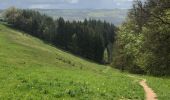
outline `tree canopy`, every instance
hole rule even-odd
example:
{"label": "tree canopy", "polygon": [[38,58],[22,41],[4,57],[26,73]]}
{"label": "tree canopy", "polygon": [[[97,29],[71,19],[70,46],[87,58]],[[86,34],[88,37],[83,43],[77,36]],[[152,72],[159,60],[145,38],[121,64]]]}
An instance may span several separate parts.
{"label": "tree canopy", "polygon": [[143,2],[139,0],[135,0],[133,6],[133,7],[129,12],[128,17],[125,23],[121,27],[116,40],[116,48],[117,48],[113,65],[120,69],[125,70],[136,73],[145,73],[155,75],[170,75],[170,23],[170,4],[169,0],[147,0]]}
{"label": "tree canopy", "polygon": [[[12,25],[13,27],[24,31],[45,41],[63,49],[71,52],[78,55],[89,59],[100,63],[103,63],[104,53],[105,47],[106,49],[108,44],[113,44],[114,40],[115,32],[115,26],[112,24],[100,21],[101,20],[95,20],[91,19],[89,20],[85,19],[83,22],[79,21],[75,21],[71,22],[70,21],[66,21],[62,18],[55,20],[50,17],[46,15],[40,14],[39,12],[32,10],[18,9],[14,8],[10,8],[5,12],[5,17],[8,23]],[[112,56],[110,51],[110,55],[108,56]]]}

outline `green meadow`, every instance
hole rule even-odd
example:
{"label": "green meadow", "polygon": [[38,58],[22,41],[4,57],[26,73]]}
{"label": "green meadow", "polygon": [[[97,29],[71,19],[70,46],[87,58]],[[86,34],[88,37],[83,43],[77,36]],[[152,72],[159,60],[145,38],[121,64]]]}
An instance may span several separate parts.
{"label": "green meadow", "polygon": [[[143,89],[139,84],[140,79],[138,78],[129,77],[129,73],[123,73],[118,70],[112,68],[108,66],[96,64],[96,63],[80,58],[62,50],[56,48],[51,45],[44,42],[23,32],[12,29],[4,25],[0,24],[0,100],[57,100],[92,100],[144,100],[145,96]],[[147,79],[149,85],[153,88],[157,94],[160,100],[170,100],[170,78],[157,78],[145,76],[143,77]],[[136,77],[142,77],[141,75]]]}

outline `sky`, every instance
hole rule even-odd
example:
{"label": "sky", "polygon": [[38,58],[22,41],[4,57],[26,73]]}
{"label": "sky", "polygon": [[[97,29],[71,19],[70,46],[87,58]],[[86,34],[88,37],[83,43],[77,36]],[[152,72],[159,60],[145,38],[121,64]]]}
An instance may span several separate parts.
{"label": "sky", "polygon": [[5,9],[11,6],[14,6],[18,8],[27,8],[31,9],[33,8],[48,9],[116,9],[114,8],[122,9],[126,9],[131,8],[131,7],[133,0],[0,0],[0,9]]}

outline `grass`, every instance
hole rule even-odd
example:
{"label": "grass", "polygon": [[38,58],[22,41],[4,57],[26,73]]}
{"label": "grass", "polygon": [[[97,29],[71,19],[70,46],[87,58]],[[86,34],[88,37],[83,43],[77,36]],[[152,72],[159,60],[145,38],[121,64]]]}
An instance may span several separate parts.
{"label": "grass", "polygon": [[140,75],[128,74],[128,76],[133,78],[134,80],[139,81],[143,79],[146,79],[147,81],[148,86],[153,89],[156,94],[158,98],[158,100],[170,100],[170,90],[169,92],[170,88],[170,77],[158,77],[150,76],[142,75],[142,76]]}
{"label": "grass", "polygon": [[91,62],[85,60],[68,53],[62,51],[58,49],[46,44],[42,41],[38,39],[19,31],[11,29],[3,25],[0,25],[0,100],[9,100],[13,99],[22,100],[54,100],[58,99],[65,100],[76,100],[74,99],[83,100],[140,100],[144,100],[144,94],[143,90],[141,86],[139,86],[138,82],[132,78],[128,77],[127,74],[119,72],[119,71],[111,68],[107,66],[101,65]]}
{"label": "grass", "polygon": [[62,51],[56,48],[46,44],[42,41],[38,39],[19,31],[11,29],[5,26],[0,24],[0,100],[9,100],[13,99],[24,100],[28,100],[32,99],[39,100],[53,100],[57,99],[66,100],[76,100],[74,99],[83,100],[130,100],[144,100],[144,93],[142,87],[138,85],[139,78],[146,78],[148,84],[157,94],[159,100],[170,100],[170,78],[165,78],[163,77],[159,78],[147,76],[135,76],[138,78],[130,78],[127,73],[122,73],[117,70],[113,69],[108,66],[101,65],[91,62],[85,60],[70,54]]}
{"label": "grass", "polygon": [[0,99],[54,99],[58,98],[63,99],[110,99],[136,99],[141,100],[145,97],[142,89],[133,79],[126,76],[127,75],[119,72],[119,71],[112,69],[107,66],[99,65],[82,59],[45,44],[41,41],[22,32],[19,32],[2,25],[0,25],[0,89]]}
{"label": "grass", "polygon": [[166,77],[157,78],[155,77],[148,77],[147,75],[146,79],[149,81],[147,82],[152,89],[157,93],[158,97],[159,100],[170,100],[170,78]]}

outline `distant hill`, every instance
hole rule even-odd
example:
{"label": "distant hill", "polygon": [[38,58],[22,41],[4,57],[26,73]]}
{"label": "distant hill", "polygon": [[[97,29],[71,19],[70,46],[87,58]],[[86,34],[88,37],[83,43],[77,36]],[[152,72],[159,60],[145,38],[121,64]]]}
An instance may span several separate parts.
{"label": "distant hill", "polygon": [[0,10],[0,17],[1,19],[2,15],[3,10]]}
{"label": "distant hill", "polygon": [[[72,21],[74,20],[78,21],[82,21],[86,18],[87,19],[95,19],[105,21],[112,23],[116,25],[120,25],[125,19],[127,15],[128,9],[111,9],[113,10],[109,9],[34,9],[40,12],[41,13],[46,14],[54,18],[55,19],[60,18],[58,17],[62,17],[66,20]],[[0,10],[0,17],[2,17],[2,14],[3,10]]]}
{"label": "distant hill", "polygon": [[73,20],[79,21],[83,21],[85,18],[90,19],[90,18],[93,19],[99,19],[103,21],[105,20],[106,21],[112,23],[116,25],[120,25],[125,19],[128,11],[128,9],[115,9],[111,10],[110,8],[110,10],[106,9],[82,9],[84,10],[80,9],[36,9],[36,10],[53,17],[54,18],[62,17],[66,20],[74,21]]}

